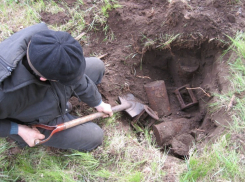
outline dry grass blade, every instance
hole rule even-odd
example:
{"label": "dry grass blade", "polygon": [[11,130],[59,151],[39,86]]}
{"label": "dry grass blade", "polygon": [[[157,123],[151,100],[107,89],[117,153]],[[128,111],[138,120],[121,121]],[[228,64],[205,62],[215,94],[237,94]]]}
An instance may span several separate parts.
{"label": "dry grass blade", "polygon": [[101,59],[107,56],[108,54],[108,53],[103,55],[96,57],[100,59]]}
{"label": "dry grass blade", "polygon": [[201,89],[204,93],[206,95],[209,97],[211,97],[210,94],[208,94],[205,90],[200,87],[197,87],[193,88],[185,88],[188,89]]}
{"label": "dry grass blade", "polygon": [[79,41],[86,33],[84,32],[82,33],[75,38],[75,40]]}

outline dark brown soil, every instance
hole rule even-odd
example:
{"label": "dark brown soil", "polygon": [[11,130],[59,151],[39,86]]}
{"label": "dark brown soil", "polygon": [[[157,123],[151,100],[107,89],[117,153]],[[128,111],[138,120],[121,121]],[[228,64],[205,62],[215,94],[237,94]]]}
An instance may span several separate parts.
{"label": "dark brown soil", "polygon": [[[192,122],[190,128],[183,133],[176,133],[165,143],[160,146],[168,146],[174,148],[172,152],[181,155],[188,155],[188,147],[192,142],[191,138],[194,137],[196,141],[202,141],[216,135],[223,130],[217,128],[215,120],[225,124],[227,118],[226,111],[222,111],[211,114],[207,113],[207,104],[213,100],[213,93],[224,93],[228,87],[228,83],[224,76],[227,76],[226,60],[225,56],[221,62],[218,58],[228,46],[229,40],[226,35],[233,37],[237,31],[244,31],[245,21],[244,3],[237,4],[230,0],[198,0],[194,1],[176,0],[169,1],[165,0],[124,0],[119,2],[123,7],[110,11],[107,24],[110,28],[108,34],[113,33],[116,39],[104,41],[106,34],[102,31],[88,31],[87,33],[91,38],[89,43],[83,46],[85,56],[89,56],[95,52],[99,52],[108,55],[103,58],[106,68],[105,76],[99,88],[104,100],[114,106],[115,106],[119,96],[127,93],[131,93],[145,104],[149,105],[149,99],[146,94],[144,87],[145,84],[158,80],[164,80],[167,92],[164,97],[169,99],[171,114],[167,116],[161,116],[160,121],[177,123],[179,127],[183,124],[177,122],[185,120],[188,123]],[[42,20],[49,24],[61,24],[66,21],[70,15],[64,13],[50,16],[48,13],[42,12]],[[190,90],[198,102],[185,109],[181,109],[180,102],[174,91],[187,84],[189,84],[188,88],[184,87],[184,90],[180,90],[180,94],[183,99],[183,104],[187,105],[193,102],[189,92]],[[74,108],[82,109],[84,106],[73,99],[72,101]],[[92,6],[92,1],[88,0],[84,2],[84,7],[88,7]],[[76,1],[66,1],[70,7],[74,5]],[[176,35],[176,39],[168,44],[166,42]],[[144,127],[146,125],[138,123]],[[180,147],[178,151],[176,146]]]}
{"label": "dark brown soil", "polygon": [[41,12],[41,18],[42,16],[41,20],[46,23],[49,24],[60,25],[68,22],[69,20],[69,16],[63,12],[59,12],[53,16],[53,14],[48,12]]}

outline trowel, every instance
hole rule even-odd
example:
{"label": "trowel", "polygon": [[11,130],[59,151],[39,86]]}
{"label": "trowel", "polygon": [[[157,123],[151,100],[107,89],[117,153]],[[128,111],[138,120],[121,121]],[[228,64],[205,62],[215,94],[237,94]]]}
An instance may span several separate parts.
{"label": "trowel", "polygon": [[[113,107],[112,108],[113,113],[126,110],[125,111],[132,117],[134,117],[138,115],[144,110],[146,110],[148,114],[152,116],[153,117],[158,118],[158,117],[153,110],[152,110],[147,106],[141,103],[135,98],[133,94],[129,93],[129,94],[119,97],[121,104]],[[106,114],[101,112],[97,112],[86,116],[69,121],[58,125],[52,126],[51,126],[40,124],[33,125],[33,127],[46,129],[52,131],[48,138],[41,140],[35,140],[35,145],[37,145],[42,144],[46,142],[56,133],[73,127],[99,118],[107,116]]]}

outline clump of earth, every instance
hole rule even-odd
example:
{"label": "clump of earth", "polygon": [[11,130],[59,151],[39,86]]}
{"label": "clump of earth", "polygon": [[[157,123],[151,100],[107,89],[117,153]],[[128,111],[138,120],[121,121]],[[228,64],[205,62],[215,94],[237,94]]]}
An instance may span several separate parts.
{"label": "clump of earth", "polygon": [[[163,148],[168,147],[171,153],[179,157],[188,155],[189,149],[194,142],[207,141],[222,131],[215,121],[224,124],[227,117],[225,110],[210,114],[207,110],[207,105],[214,100],[213,93],[225,93],[229,86],[227,79],[228,74],[226,62],[229,56],[220,58],[224,50],[228,48],[229,39],[227,36],[233,37],[238,31],[244,30],[245,24],[245,20],[244,3],[236,3],[231,0],[174,0],[170,1],[164,0],[124,0],[119,2],[123,7],[110,10],[107,24],[111,30],[107,34],[113,34],[114,39],[105,40],[105,33],[102,31],[88,31],[87,34],[90,38],[90,43],[83,44],[84,55],[88,57],[95,52],[101,53],[104,55],[101,59],[105,62],[106,70],[102,83],[98,87],[103,97],[104,101],[109,103],[113,106],[117,105],[118,97],[119,96],[131,93],[145,105],[150,105],[144,86],[155,81],[164,81],[164,85],[167,94],[161,97],[169,101],[170,112],[166,114],[164,106],[160,104],[156,107],[162,109],[163,113],[159,115],[160,119],[157,121],[148,116],[143,119],[138,117],[138,126],[143,127],[149,126],[153,129],[158,145]],[[42,12],[42,20],[48,24],[62,24],[70,17],[65,12],[50,16],[47,12]],[[86,107],[73,98],[71,101],[73,105],[73,112],[76,113],[78,108],[83,110]],[[83,6],[89,7],[96,2],[85,0]],[[77,2],[74,0],[66,1],[69,6],[73,6]],[[183,108],[180,103],[191,106]],[[179,101],[178,92],[183,101]],[[195,103],[190,93],[195,97]],[[133,121],[131,118],[126,121]],[[145,125],[146,120],[150,121]]]}

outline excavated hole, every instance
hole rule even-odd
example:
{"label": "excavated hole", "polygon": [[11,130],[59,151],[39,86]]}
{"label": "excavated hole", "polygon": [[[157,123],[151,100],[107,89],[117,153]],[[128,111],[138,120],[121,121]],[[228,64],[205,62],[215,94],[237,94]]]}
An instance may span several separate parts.
{"label": "excavated hole", "polygon": [[[164,115],[160,115],[160,120],[164,122],[155,122],[152,126],[154,135],[159,146],[166,148],[173,154],[178,157],[188,156],[189,149],[197,139],[197,135],[200,127],[206,114],[207,103],[211,99],[208,95],[210,89],[216,87],[213,81],[216,78],[213,78],[214,75],[211,71],[219,53],[220,53],[220,49],[211,44],[203,44],[202,46],[191,49],[173,48],[170,50],[158,51],[154,50],[146,52],[141,63],[143,64],[136,69],[138,75],[142,77],[146,77],[151,79],[138,79],[140,83],[136,83],[144,85],[157,81],[163,80],[165,85],[167,94],[162,93],[163,86],[160,90],[161,91],[160,96],[156,86],[152,86],[152,92],[156,93],[149,97],[149,95],[144,88],[145,100],[150,106],[154,110],[159,112],[163,111]],[[168,110],[168,105],[166,105],[166,99],[169,100],[170,114],[165,111]],[[176,92],[183,99],[182,102],[178,98]],[[193,95],[197,103],[194,104]],[[208,130],[212,130],[215,126],[215,125]],[[203,134],[207,133],[209,131],[205,131]],[[193,96],[190,95],[192,91]]]}

